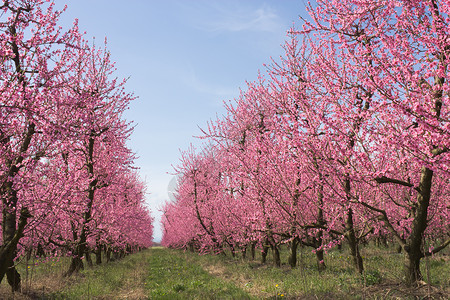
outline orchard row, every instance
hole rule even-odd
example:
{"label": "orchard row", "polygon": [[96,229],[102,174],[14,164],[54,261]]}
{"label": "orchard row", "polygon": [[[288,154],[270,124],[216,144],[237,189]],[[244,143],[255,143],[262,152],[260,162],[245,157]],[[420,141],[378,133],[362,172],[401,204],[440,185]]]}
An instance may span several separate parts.
{"label": "orchard row", "polygon": [[397,243],[405,254],[405,281],[412,285],[423,278],[419,267],[421,258],[435,254],[450,244],[450,113],[449,109],[450,7],[448,1],[341,1],[319,0],[307,8],[310,16],[302,21],[302,30],[290,29],[283,57],[269,65],[266,72],[248,86],[235,101],[226,104],[226,114],[209,124],[204,131],[205,148],[198,152],[193,149],[184,152],[177,170],[178,182],[176,201],[167,203],[164,208],[163,225],[164,231],[163,244],[170,247],[195,248],[204,252],[222,252],[226,248],[236,251],[257,247],[266,255],[269,247],[273,249],[276,263],[280,264],[278,250],[281,244],[289,244],[291,251],[290,264],[295,267],[297,245],[309,246],[316,253],[319,270],[326,267],[324,259],[327,249],[343,243],[349,244],[356,269],[363,273],[364,263],[359,251],[361,242],[377,238]]}
{"label": "orchard row", "polygon": [[83,259],[93,252],[101,256],[102,250],[127,252],[151,245],[152,237],[152,218],[144,203],[145,185],[139,178],[133,166],[134,155],[126,145],[133,128],[122,116],[134,97],[123,89],[125,81],[120,81],[113,77],[115,69],[106,47],[99,47],[87,40],[79,30],[76,21],[70,30],[64,31],[57,24],[61,12],[55,10],[53,3],[37,0],[10,0],[0,3],[0,195],[1,199],[0,282],[6,276],[14,290],[20,289],[20,276],[14,267],[17,261],[26,255],[70,255],[72,259],[68,275],[83,268]]}

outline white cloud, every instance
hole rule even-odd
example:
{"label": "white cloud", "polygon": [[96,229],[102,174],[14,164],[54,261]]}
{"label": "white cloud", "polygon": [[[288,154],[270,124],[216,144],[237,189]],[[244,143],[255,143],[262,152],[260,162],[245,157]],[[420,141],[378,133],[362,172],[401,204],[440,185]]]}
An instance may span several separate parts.
{"label": "white cloud", "polygon": [[237,3],[226,1],[207,3],[201,1],[202,5],[196,5],[194,10],[191,5],[191,17],[195,18],[194,23],[196,27],[202,30],[215,33],[228,32],[278,32],[284,28],[281,19],[273,8],[266,4],[256,8],[242,3]]}
{"label": "white cloud", "polygon": [[206,27],[207,30],[219,32],[220,31],[229,31],[233,32],[250,31],[255,31],[276,32],[279,28],[278,17],[273,10],[266,6],[264,6],[254,11],[224,11],[222,18],[214,21],[211,21],[208,27]]}

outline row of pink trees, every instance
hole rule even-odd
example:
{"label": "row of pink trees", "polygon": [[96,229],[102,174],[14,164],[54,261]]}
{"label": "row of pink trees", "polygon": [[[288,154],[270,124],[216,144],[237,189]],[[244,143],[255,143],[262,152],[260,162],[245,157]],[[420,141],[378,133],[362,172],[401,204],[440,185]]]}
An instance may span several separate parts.
{"label": "row of pink trees", "polygon": [[[220,251],[225,244],[240,245],[259,244],[265,254],[271,246],[278,264],[277,249],[281,243],[289,243],[292,251],[290,263],[295,266],[295,250],[298,243],[312,247],[316,252],[319,270],[324,269],[323,250],[345,240],[349,244],[356,268],[361,273],[364,269],[358,245],[363,239],[373,236],[387,237],[399,243],[405,254],[405,279],[410,285],[421,279],[420,259],[438,252],[450,243],[450,124],[448,71],[450,40],[448,29],[450,7],[446,1],[337,1],[319,0],[308,7],[311,21],[303,20],[303,30],[290,30],[290,40],[286,43],[284,58],[268,67],[267,75],[250,84],[235,103],[227,105],[227,115],[211,123],[205,134],[209,147],[198,154],[185,154],[177,171],[180,177],[177,201],[166,206],[163,222],[165,233],[163,240],[167,246],[185,246],[194,241],[201,248]],[[186,229],[182,234],[175,229],[182,221]],[[433,244],[434,248],[424,248],[425,237]]]}
{"label": "row of pink trees", "polygon": [[113,77],[114,67],[107,50],[89,44],[79,32],[76,22],[70,30],[64,32],[57,25],[60,12],[54,10],[54,4],[39,0],[6,0],[0,6],[0,195],[1,199],[0,282],[6,274],[9,284],[17,291],[20,287],[20,276],[15,268],[16,257],[37,249],[70,254],[72,258],[68,276],[83,267],[82,257],[89,257],[90,250],[100,253],[103,247],[127,250],[150,246],[152,238],[152,219],[144,203],[145,187],[133,169],[133,155],[125,144],[133,128],[121,117],[134,97],[124,91],[124,84]]}

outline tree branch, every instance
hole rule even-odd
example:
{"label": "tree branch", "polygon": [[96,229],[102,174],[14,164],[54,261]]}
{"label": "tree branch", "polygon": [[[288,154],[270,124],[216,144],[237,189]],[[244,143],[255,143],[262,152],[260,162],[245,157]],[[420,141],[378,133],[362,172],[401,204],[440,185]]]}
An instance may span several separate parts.
{"label": "tree branch", "polygon": [[381,209],[375,207],[364,202],[359,201],[355,203],[357,203],[363,205],[363,206],[379,213],[378,220],[383,221],[389,231],[393,234],[395,238],[402,246],[402,247],[406,245],[406,241],[402,238],[400,236],[390,222],[385,211]]}
{"label": "tree branch", "polygon": [[23,207],[20,212],[20,216],[16,232],[15,233],[11,240],[7,241],[6,240],[4,244],[0,249],[0,257],[1,257],[6,253],[7,253],[17,245],[19,241],[23,236],[23,232],[28,221],[28,219],[32,217],[32,216],[29,211],[26,207]]}
{"label": "tree branch", "polygon": [[436,148],[431,151],[434,156],[439,156],[439,155],[450,151],[450,148],[445,147],[443,148]]}
{"label": "tree branch", "polygon": [[432,250],[425,253],[424,254],[423,256],[426,257],[426,256],[430,256],[437,253],[445,248],[449,245],[450,245],[450,238],[446,240],[443,244],[438,247],[437,247]]}
{"label": "tree branch", "polygon": [[335,230],[329,228],[329,227],[315,223],[308,225],[300,226],[301,228],[306,230],[309,229],[322,229],[326,231],[330,232],[337,235],[342,235],[345,233]]}
{"label": "tree branch", "polygon": [[414,187],[414,185],[408,182],[396,179],[391,178],[384,176],[380,176],[382,177],[378,177],[374,178],[375,181],[380,184],[385,183],[392,183],[408,187],[413,187],[417,190],[419,189],[416,187]]}

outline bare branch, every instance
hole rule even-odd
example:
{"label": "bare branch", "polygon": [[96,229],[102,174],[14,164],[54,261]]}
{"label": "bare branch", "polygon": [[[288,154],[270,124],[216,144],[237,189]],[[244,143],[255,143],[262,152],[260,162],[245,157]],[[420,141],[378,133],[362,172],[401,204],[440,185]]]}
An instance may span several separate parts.
{"label": "bare branch", "polygon": [[406,245],[406,241],[402,238],[401,237],[392,225],[389,220],[385,211],[381,209],[375,207],[364,202],[359,201],[355,202],[364,206],[368,208],[379,213],[378,220],[383,221],[389,231],[394,235],[395,239],[399,242],[402,247]]}
{"label": "bare branch", "polygon": [[417,190],[419,188],[415,187],[414,186],[414,185],[408,182],[396,179],[391,178],[384,176],[380,176],[382,177],[378,177],[374,178],[375,181],[380,184],[385,183],[392,183],[408,187],[413,187]]}
{"label": "bare branch", "polygon": [[449,245],[450,245],[450,238],[446,240],[443,244],[438,247],[437,247],[432,250],[425,253],[424,252],[424,257],[429,256],[430,256],[437,253],[445,248]]}
{"label": "bare branch", "polygon": [[439,156],[439,155],[450,151],[450,149],[446,147],[442,148],[436,148],[431,151],[434,156]]}

